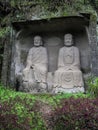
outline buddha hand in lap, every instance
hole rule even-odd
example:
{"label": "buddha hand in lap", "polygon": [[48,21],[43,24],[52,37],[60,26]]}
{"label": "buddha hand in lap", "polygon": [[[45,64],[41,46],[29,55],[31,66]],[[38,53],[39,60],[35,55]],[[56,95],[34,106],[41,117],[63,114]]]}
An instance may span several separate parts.
{"label": "buddha hand in lap", "polygon": [[27,60],[27,65],[25,69],[23,71],[23,85],[24,89],[28,90],[26,91],[37,92],[44,91],[45,93],[46,89],[46,85],[47,73],[47,67],[48,61],[46,48],[44,47],[42,47],[42,41],[40,36],[35,36],[34,39],[34,47],[31,48],[28,55]]}
{"label": "buddha hand in lap", "polygon": [[68,89],[76,87],[82,87],[84,86],[83,82],[82,73],[80,70],[80,66],[79,51],[77,47],[73,46],[72,47],[73,42],[72,35],[70,34],[66,34],[64,37],[64,44],[65,46],[61,48],[59,52],[58,63],[58,68],[55,72],[54,77],[54,89],[56,86],[58,90],[59,87],[59,89],[61,88],[66,89],[66,88]]}

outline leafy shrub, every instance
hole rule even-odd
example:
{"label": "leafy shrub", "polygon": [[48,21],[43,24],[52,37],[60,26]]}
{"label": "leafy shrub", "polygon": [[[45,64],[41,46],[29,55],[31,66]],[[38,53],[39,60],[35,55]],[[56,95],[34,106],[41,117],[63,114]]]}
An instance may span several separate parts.
{"label": "leafy shrub", "polygon": [[53,130],[98,130],[98,99],[94,99],[80,98],[76,99],[72,98],[68,99],[66,99],[62,100],[61,104],[63,105],[61,107],[61,105],[54,110],[55,111],[51,114],[51,118],[52,122],[54,122],[53,126]]}
{"label": "leafy shrub", "polygon": [[45,130],[44,127],[44,126],[43,122],[39,113],[34,113],[36,112],[32,111],[33,102],[32,99],[24,98],[24,100],[20,97],[16,96],[14,100],[11,98],[7,101],[5,101],[1,103],[0,104],[0,129],[3,130],[41,130],[41,129]]}
{"label": "leafy shrub", "polygon": [[98,77],[91,77],[87,80],[88,88],[88,92],[93,96],[98,97]]}
{"label": "leafy shrub", "polygon": [[[64,104],[65,98],[68,103],[69,107],[70,106],[72,101],[69,101],[74,98],[75,98],[74,100],[80,98],[85,100],[85,98],[89,97],[89,95],[80,93],[76,94],[70,94],[60,93],[55,95],[49,94],[34,94],[36,95],[19,92],[16,92],[11,89],[5,87],[1,85],[0,86],[0,130],[47,130],[47,128],[50,128],[50,130],[53,126],[53,130],[62,130],[64,126],[62,125],[62,121],[61,115],[64,114],[56,111],[61,108],[56,109],[55,108],[55,112],[51,109],[60,106],[62,109],[62,104],[64,107]],[[55,122],[58,121],[59,125],[58,128],[57,126],[58,124]],[[74,111],[74,107],[72,104],[73,107],[72,107]],[[56,126],[54,129],[55,124]],[[61,120],[59,120],[60,118],[61,118]],[[75,105],[75,100],[74,103]],[[68,105],[67,108],[68,110]],[[65,128],[63,129],[65,130]],[[77,102],[76,103],[77,105]],[[73,128],[74,130],[74,127]]]}

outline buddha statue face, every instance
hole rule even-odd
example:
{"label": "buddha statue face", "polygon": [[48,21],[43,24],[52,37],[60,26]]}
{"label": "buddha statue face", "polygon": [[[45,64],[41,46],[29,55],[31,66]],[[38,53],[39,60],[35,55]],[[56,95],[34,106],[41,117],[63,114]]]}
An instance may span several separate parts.
{"label": "buddha statue face", "polygon": [[64,39],[64,45],[67,46],[71,46],[73,43],[73,39],[71,34],[65,34]]}
{"label": "buddha statue face", "polygon": [[36,46],[37,47],[42,45],[42,38],[39,36],[35,36],[34,39],[34,46]]}

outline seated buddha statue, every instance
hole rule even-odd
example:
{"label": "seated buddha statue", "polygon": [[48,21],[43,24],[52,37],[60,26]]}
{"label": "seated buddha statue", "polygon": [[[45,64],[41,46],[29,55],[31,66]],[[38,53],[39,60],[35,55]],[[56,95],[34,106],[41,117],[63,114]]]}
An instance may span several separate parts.
{"label": "seated buddha statue", "polygon": [[46,92],[47,90],[46,91],[47,87],[46,82],[47,76],[48,66],[47,68],[48,64],[48,61],[46,48],[42,46],[43,42],[42,44],[42,38],[39,36],[35,36],[34,39],[34,45],[29,51],[27,58],[27,64],[24,70],[23,71],[23,90],[27,92],[35,93],[39,92],[43,91],[41,92]]}
{"label": "seated buddha statue", "polygon": [[58,67],[54,74],[54,89],[55,93],[60,92],[84,92],[84,85],[83,80],[82,73],[80,69],[80,60],[79,51],[77,47],[73,46],[73,38],[71,34],[66,34],[64,37],[64,47],[63,47],[59,50],[58,63]]}

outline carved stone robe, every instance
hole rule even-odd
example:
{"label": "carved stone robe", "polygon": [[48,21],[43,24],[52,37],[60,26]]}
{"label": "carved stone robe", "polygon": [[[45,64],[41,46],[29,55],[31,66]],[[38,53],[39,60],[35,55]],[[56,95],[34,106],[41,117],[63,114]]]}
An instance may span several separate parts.
{"label": "carved stone robe", "polygon": [[82,76],[82,72],[80,70],[80,62],[79,51],[77,47],[72,46],[70,47],[62,47],[59,52],[58,63],[58,68],[55,73],[54,76],[54,87],[61,87],[65,89],[66,88],[70,89],[71,88],[78,87],[82,87],[84,86]]}
{"label": "carved stone robe", "polygon": [[47,68],[48,61],[46,48],[42,47],[43,46],[38,47],[34,47],[30,49],[27,59],[27,65],[25,69],[23,71],[23,82],[28,84],[30,84],[25,86],[28,87],[28,86],[31,87],[35,85],[37,83],[46,83],[47,76],[47,72],[48,66]]}

